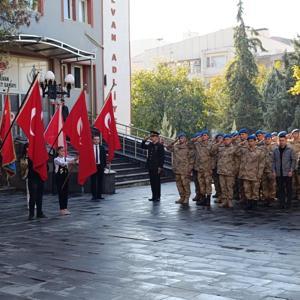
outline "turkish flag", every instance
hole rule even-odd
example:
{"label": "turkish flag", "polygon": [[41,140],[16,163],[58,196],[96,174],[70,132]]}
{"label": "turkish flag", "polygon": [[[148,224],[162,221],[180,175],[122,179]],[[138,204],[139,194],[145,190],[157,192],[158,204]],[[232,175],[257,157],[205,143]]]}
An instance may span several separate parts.
{"label": "turkish flag", "polygon": [[8,171],[10,175],[14,175],[15,171],[15,165],[16,157],[13,138],[12,133],[10,130],[11,122],[11,108],[10,101],[8,95],[6,95],[5,100],[4,109],[1,122],[0,132],[0,136],[2,143],[4,140],[4,145],[3,143],[1,153],[2,159],[2,167],[3,167]]}
{"label": "turkish flag", "polygon": [[42,110],[42,101],[39,84],[37,78],[36,78],[29,91],[27,97],[24,101],[24,103],[20,110],[19,114],[16,119],[17,124],[21,127],[28,139],[29,144],[28,153],[28,158],[32,161],[33,165],[33,169],[38,173],[43,181],[46,181],[48,177],[47,172],[48,153],[47,152],[46,145],[44,137],[44,128]]}
{"label": "turkish flag", "polygon": [[101,111],[95,122],[94,127],[98,129],[102,134],[103,139],[104,139],[108,146],[108,159],[110,163],[113,159],[115,150],[117,150],[121,149],[118,133],[116,128],[116,124],[113,110],[112,99],[112,94],[111,92]]}
{"label": "turkish flag", "polygon": [[64,125],[63,130],[70,139],[70,142],[73,146],[79,153],[79,163],[78,182],[81,186],[85,183],[86,179],[97,171],[96,166],[95,158],[93,149],[91,131],[89,122],[84,91],[82,91],[78,99],[74,105]]}
{"label": "turkish flag", "polygon": [[55,149],[62,146],[65,148],[65,152],[67,153],[67,147],[66,138],[64,133],[62,130],[64,123],[62,113],[62,107],[60,104],[58,108],[56,111],[50,121],[45,131],[44,135],[46,143]]}

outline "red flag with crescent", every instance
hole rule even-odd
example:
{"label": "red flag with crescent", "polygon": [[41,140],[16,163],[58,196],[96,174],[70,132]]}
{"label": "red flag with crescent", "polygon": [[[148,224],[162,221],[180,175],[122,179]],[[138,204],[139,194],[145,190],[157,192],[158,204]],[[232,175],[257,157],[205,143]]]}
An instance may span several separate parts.
{"label": "red flag with crescent", "polygon": [[38,79],[36,78],[29,91],[27,97],[24,102],[16,119],[17,124],[21,127],[28,139],[29,144],[28,153],[29,158],[33,164],[33,168],[40,176],[43,181],[47,180],[47,169],[48,155],[45,142],[44,135],[44,127],[42,109],[42,101]]}
{"label": "red flag with crescent", "polygon": [[67,147],[66,138],[64,133],[62,130],[64,123],[62,113],[62,106],[60,105],[54,114],[49,123],[46,129],[44,134],[46,143],[50,146],[52,146],[54,150],[55,149],[62,146],[65,148],[65,153],[67,153]]}
{"label": "red flag with crescent", "polygon": [[121,147],[118,134],[116,127],[116,123],[113,110],[112,98],[112,94],[111,92],[101,111],[98,117],[95,122],[94,127],[98,129],[102,134],[103,139],[104,139],[108,146],[108,159],[110,163],[113,160],[115,151],[121,149]]}
{"label": "red flag with crescent", "polygon": [[65,122],[63,129],[66,135],[70,138],[70,142],[75,149],[79,152],[79,160],[78,183],[82,186],[88,178],[88,177],[97,172],[95,159],[92,142],[91,129],[89,123],[84,90],[82,91]]}
{"label": "red flag with crescent", "polygon": [[1,154],[2,158],[2,167],[7,171],[9,175],[14,175],[16,170],[15,161],[16,161],[16,157],[13,138],[11,130],[10,132],[9,132],[11,125],[11,107],[9,97],[10,96],[6,95],[5,100],[4,108],[2,117],[0,131],[0,137],[2,142],[6,138],[5,142],[2,146]]}

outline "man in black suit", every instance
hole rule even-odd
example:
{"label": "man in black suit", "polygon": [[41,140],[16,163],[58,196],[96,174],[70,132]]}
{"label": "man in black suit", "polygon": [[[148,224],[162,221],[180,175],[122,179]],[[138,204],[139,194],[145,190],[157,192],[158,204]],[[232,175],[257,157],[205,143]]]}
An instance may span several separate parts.
{"label": "man in black suit", "polygon": [[[160,178],[162,174],[165,154],[164,147],[160,142],[159,133],[155,131],[151,131],[149,136],[146,137],[142,142],[141,148],[148,150],[148,156],[146,165],[149,171],[150,182],[151,186],[152,194],[152,198],[148,201],[160,201],[161,193],[161,183]],[[147,143],[149,139],[151,142]]]}
{"label": "man in black suit", "polygon": [[97,200],[104,199],[102,196],[102,187],[104,175],[104,170],[106,166],[106,152],[104,148],[100,143],[100,137],[96,135],[93,138],[93,146],[96,164],[97,168],[97,172],[91,176],[91,184],[92,200]]}
{"label": "man in black suit", "polygon": [[63,99],[61,99],[62,111],[62,115],[64,123],[65,122],[69,114],[69,110],[67,106],[65,104],[65,100]]}

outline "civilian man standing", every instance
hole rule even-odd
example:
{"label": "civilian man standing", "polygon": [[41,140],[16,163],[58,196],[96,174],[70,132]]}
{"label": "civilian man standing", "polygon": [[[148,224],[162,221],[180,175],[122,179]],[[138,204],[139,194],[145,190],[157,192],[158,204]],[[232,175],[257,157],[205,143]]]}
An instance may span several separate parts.
{"label": "civilian man standing", "polygon": [[287,132],[283,131],[278,134],[279,140],[279,145],[274,149],[273,154],[273,162],[272,167],[273,171],[273,175],[276,179],[277,184],[280,203],[281,208],[290,208],[292,199],[292,179],[293,173],[296,167],[296,157],[295,152],[287,143]]}
{"label": "civilian man standing", "polygon": [[104,199],[102,196],[102,187],[104,175],[104,170],[106,166],[106,153],[104,148],[100,143],[100,137],[98,136],[94,136],[93,139],[93,146],[96,164],[97,168],[97,172],[91,176],[91,184],[92,200],[97,200]]}
{"label": "civilian man standing", "polygon": [[[159,141],[159,133],[155,131],[151,131],[149,136],[146,137],[142,142],[141,148],[148,150],[148,156],[146,165],[149,171],[150,181],[152,193],[152,198],[149,199],[149,201],[160,201],[161,193],[161,182],[160,178],[162,174],[165,154],[164,147]],[[151,141],[147,144],[148,139]]]}

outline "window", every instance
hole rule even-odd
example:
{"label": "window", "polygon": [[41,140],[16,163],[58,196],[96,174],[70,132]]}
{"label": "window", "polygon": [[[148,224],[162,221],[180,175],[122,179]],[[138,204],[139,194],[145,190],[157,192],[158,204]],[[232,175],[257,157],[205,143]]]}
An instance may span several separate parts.
{"label": "window", "polygon": [[66,19],[71,20],[72,18],[72,0],[63,0],[64,2],[64,19]]}
{"label": "window", "polygon": [[196,74],[202,73],[201,72],[201,60],[199,59],[197,60],[195,60],[191,62],[191,73]]}
{"label": "window", "polygon": [[212,57],[207,57],[206,62],[206,67],[209,68],[223,68],[225,65],[227,60],[226,56],[210,56]]}
{"label": "window", "polygon": [[83,78],[82,73],[82,67],[80,66],[75,66],[74,69],[74,77],[75,81],[74,84],[75,88],[82,88],[82,82]]}
{"label": "window", "polygon": [[88,19],[87,14],[87,0],[79,0],[79,6],[78,17],[80,22],[87,23]]}

